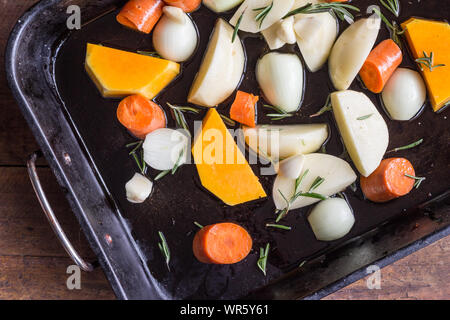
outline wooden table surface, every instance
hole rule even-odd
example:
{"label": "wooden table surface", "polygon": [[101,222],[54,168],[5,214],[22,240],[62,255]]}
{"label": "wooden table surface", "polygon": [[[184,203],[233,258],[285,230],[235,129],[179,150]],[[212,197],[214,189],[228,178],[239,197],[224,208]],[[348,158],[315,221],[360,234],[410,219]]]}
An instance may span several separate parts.
{"label": "wooden table surface", "polygon": [[[48,223],[37,201],[28,178],[25,166],[25,158],[38,147],[6,85],[3,56],[8,35],[18,17],[37,0],[0,0],[0,7],[0,299],[115,299],[114,295],[101,269],[97,269],[91,273],[82,273],[81,290],[68,290],[66,286],[67,275],[66,270],[72,263],[58,241]],[[381,290],[368,290],[365,278],[327,297],[326,299],[450,299],[450,293],[450,237],[447,237],[381,270]],[[39,170],[39,174],[50,201],[64,229],[75,246],[86,259],[95,259],[50,169],[41,161]]]}

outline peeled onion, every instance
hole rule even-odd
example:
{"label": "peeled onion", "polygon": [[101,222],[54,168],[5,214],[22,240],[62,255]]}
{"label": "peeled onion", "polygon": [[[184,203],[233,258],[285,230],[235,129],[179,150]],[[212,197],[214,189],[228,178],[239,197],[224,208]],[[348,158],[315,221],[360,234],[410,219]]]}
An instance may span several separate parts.
{"label": "peeled onion", "polygon": [[149,133],[146,137],[143,145],[144,157],[144,161],[152,168],[163,171],[172,169],[176,164],[181,165],[186,163],[188,155],[188,148],[189,140],[187,136],[179,131],[167,128],[161,128]]}
{"label": "peeled onion", "polygon": [[308,217],[309,222],[317,240],[326,241],[332,241],[343,237],[348,234],[354,225],[355,219],[351,209],[346,201],[341,198],[331,198],[322,201],[315,206]]}
{"label": "peeled onion", "polygon": [[153,183],[147,178],[141,174],[135,173],[131,180],[128,181],[125,186],[127,201],[134,203],[141,203],[145,201],[148,197],[152,191]]}
{"label": "peeled onion", "polygon": [[426,88],[423,80],[419,73],[413,70],[405,68],[398,68],[392,75],[387,82],[382,92],[382,97],[384,105],[391,118],[395,120],[409,120],[416,115],[425,103],[426,95]]}
{"label": "peeled onion", "polygon": [[156,26],[153,32],[153,44],[156,50],[163,58],[177,62],[182,62],[190,58],[194,51],[197,45],[198,39],[196,30],[192,21],[184,11],[178,7],[166,6],[163,9],[164,14]]}

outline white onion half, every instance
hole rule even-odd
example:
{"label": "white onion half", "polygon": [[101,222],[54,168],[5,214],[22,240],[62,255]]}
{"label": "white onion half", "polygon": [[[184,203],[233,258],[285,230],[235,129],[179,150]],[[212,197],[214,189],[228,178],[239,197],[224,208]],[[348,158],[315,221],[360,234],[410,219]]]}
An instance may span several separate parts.
{"label": "white onion half", "polygon": [[141,203],[145,201],[148,197],[152,191],[153,183],[147,178],[141,174],[137,173],[125,184],[126,196],[128,201],[134,203]]}
{"label": "white onion half", "polygon": [[348,234],[354,225],[355,219],[351,209],[346,201],[341,198],[331,198],[322,201],[315,206],[308,217],[308,220],[317,240],[326,241],[331,241],[339,239]]}
{"label": "white onion half", "polygon": [[188,148],[189,140],[187,136],[179,131],[167,128],[161,128],[152,132],[147,135],[143,145],[144,155],[144,161],[151,167],[157,170],[171,170],[176,164],[179,165],[186,163],[188,155]]}
{"label": "white onion half", "polygon": [[409,120],[417,114],[425,102],[426,96],[426,88],[423,80],[419,73],[413,70],[405,68],[398,68],[392,75],[387,82],[382,92],[382,97],[384,105],[391,118],[395,120]]}

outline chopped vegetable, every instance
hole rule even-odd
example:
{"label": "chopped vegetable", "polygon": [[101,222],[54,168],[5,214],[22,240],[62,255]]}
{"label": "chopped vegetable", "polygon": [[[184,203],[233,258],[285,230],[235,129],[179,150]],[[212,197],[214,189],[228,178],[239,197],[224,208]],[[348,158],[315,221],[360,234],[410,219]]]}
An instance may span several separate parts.
{"label": "chopped vegetable", "polygon": [[88,74],[97,86],[101,93],[105,97],[122,97],[134,94],[140,94],[148,99],[152,99],[176,77],[180,71],[180,65],[171,61],[145,55],[88,43],[87,47],[85,67]]}
{"label": "chopped vegetable", "polygon": [[366,198],[374,202],[386,202],[407,194],[411,191],[416,181],[405,175],[415,176],[415,172],[411,163],[406,158],[389,158],[383,160],[375,171],[370,176],[366,177],[362,176],[360,182],[362,190]]}
{"label": "chopped vegetable", "polygon": [[127,201],[134,203],[141,203],[145,201],[152,192],[153,184],[148,178],[139,173],[135,173],[131,180],[128,181],[125,186]]}
{"label": "chopped vegetable", "polygon": [[153,28],[160,18],[162,14],[162,9],[164,6],[164,2],[161,0],[129,0],[119,13],[116,18],[119,23],[127,27],[149,34]]}
{"label": "chopped vegetable", "polygon": [[267,196],[261,184],[234,140],[217,111],[212,108],[208,112],[203,120],[201,131],[197,134],[192,148],[192,153],[202,185],[225,203],[232,206],[265,197]]}
{"label": "chopped vegetable", "polygon": [[392,39],[387,39],[378,44],[370,53],[359,72],[359,74],[367,89],[375,93],[380,93],[383,89],[386,83],[396,69],[402,62],[402,52]]}
{"label": "chopped vegetable", "polygon": [[313,208],[310,215],[308,216],[308,220],[316,238],[321,241],[331,241],[339,239],[343,237],[349,233],[354,224],[355,219],[351,209],[346,201],[340,198],[332,198],[322,201]]}
{"label": "chopped vegetable", "polygon": [[117,117],[120,123],[126,127],[133,135],[140,139],[144,139],[147,134],[155,130],[166,126],[166,120],[165,115],[160,106],[140,95],[133,95],[127,97],[120,102],[117,111]]}
{"label": "chopped vegetable", "polygon": [[196,10],[201,4],[201,0],[165,0],[163,1],[169,5],[169,6],[173,6],[181,8],[184,12],[191,12]]}
{"label": "chopped vegetable", "polygon": [[231,107],[230,112],[230,118],[241,123],[250,127],[255,127],[256,114],[255,110],[256,108],[256,104],[259,99],[259,97],[252,94],[241,91],[237,91],[236,97]]}
{"label": "chopped vegetable", "polygon": [[202,263],[215,264],[233,264],[241,261],[248,255],[252,247],[252,239],[248,232],[245,229],[238,225],[233,223],[216,223],[218,224],[209,225],[202,228],[196,233],[193,242],[193,252],[196,258]]}
{"label": "chopped vegetable", "polygon": [[436,68],[431,71],[427,68],[421,71],[427,85],[429,98],[433,109],[436,112],[442,109],[446,104],[450,102],[450,87],[447,82],[450,77],[450,24],[447,22],[436,21],[425,19],[415,18],[411,18],[400,25],[405,29],[405,35],[414,58],[416,59],[422,57],[424,52],[433,52],[434,64],[439,65],[444,65],[446,66]]}

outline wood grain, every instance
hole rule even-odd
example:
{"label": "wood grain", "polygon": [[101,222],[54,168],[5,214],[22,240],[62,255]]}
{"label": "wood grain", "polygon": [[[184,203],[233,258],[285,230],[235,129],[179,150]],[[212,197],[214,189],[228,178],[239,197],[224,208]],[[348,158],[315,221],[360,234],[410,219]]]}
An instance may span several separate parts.
{"label": "wood grain", "polygon": [[[91,273],[82,273],[82,290],[68,290],[66,286],[67,277],[66,270],[72,263],[59,243],[48,223],[35,197],[24,166],[26,157],[38,147],[10,93],[4,74],[4,50],[9,32],[22,12],[37,1],[33,0],[0,0],[0,7],[0,299],[113,299],[114,295],[102,271],[98,269]],[[446,238],[387,267],[382,270],[382,290],[367,290],[365,278],[325,298],[328,299],[450,299],[450,287],[448,283],[450,268],[450,238]],[[93,255],[50,169],[46,168],[39,168],[39,174],[48,197],[66,233],[84,258],[93,259]]]}

